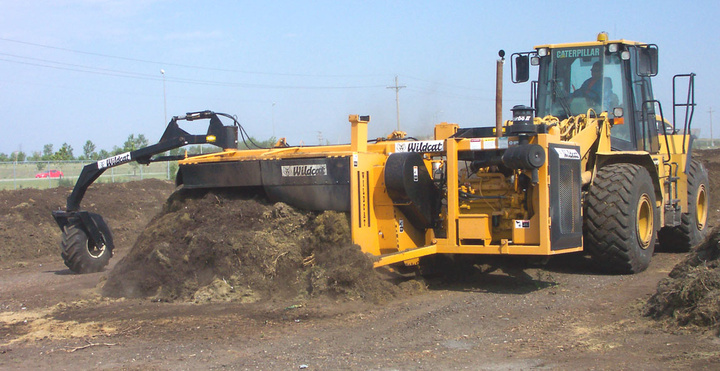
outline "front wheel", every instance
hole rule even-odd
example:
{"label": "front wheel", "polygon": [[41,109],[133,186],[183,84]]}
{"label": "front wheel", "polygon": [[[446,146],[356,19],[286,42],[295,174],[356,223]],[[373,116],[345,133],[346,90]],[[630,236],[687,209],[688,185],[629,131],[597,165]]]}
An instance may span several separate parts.
{"label": "front wheel", "polygon": [[61,249],[61,255],[66,266],[72,271],[76,273],[92,273],[102,271],[112,257],[114,245],[111,233],[108,226],[100,215],[91,213],[90,216],[97,226],[104,240],[104,244],[95,244],[92,240],[88,238],[88,233],[79,221],[70,223],[64,227],[62,236]]}
{"label": "front wheel", "polygon": [[652,256],[657,235],[656,231],[659,218],[652,180],[647,170],[639,165],[623,163],[624,164],[612,164],[599,169],[594,182],[590,188],[586,198],[586,220],[584,224],[585,244],[593,258],[605,271],[624,274],[638,273],[646,269],[649,265]]}

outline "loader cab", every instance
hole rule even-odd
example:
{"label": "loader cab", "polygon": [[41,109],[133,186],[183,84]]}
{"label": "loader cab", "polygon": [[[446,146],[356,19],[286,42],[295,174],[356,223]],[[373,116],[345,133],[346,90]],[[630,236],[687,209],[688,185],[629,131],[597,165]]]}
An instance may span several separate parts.
{"label": "loader cab", "polygon": [[[657,46],[621,41],[608,42],[599,35],[598,42],[575,44],[550,45],[536,47],[535,53],[519,54],[513,59],[514,81],[521,82],[528,64],[539,66],[536,97],[534,103],[538,117],[553,116],[561,120],[580,115],[598,116],[605,111],[615,124],[611,130],[611,145],[614,150],[639,150],[655,153],[659,152],[658,132],[655,117],[655,105],[650,77],[657,74]],[[524,61],[516,63],[517,58],[525,57]]]}

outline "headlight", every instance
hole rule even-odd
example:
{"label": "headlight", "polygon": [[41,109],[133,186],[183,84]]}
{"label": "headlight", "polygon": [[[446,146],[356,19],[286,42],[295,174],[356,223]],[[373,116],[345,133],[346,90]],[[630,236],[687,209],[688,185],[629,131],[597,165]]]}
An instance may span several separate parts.
{"label": "headlight", "polygon": [[619,45],[617,44],[609,44],[608,47],[609,52],[614,53],[618,52],[619,49]]}
{"label": "headlight", "polygon": [[537,52],[538,56],[543,57],[547,56],[549,53],[549,49],[547,48],[541,48],[537,50]]}

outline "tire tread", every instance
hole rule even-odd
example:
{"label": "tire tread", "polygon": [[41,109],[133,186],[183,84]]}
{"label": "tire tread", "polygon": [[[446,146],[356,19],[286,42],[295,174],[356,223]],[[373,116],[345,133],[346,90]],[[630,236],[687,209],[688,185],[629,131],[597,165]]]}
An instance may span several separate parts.
{"label": "tire tread", "polygon": [[[603,270],[614,273],[637,273],[647,268],[649,261],[638,255],[639,246],[634,246],[635,240],[634,231],[635,219],[633,203],[638,201],[633,200],[633,190],[639,177],[645,177],[642,173],[648,173],[645,169],[639,165],[623,163],[608,165],[599,170],[592,186],[586,197],[584,231],[586,247]],[[653,240],[647,250],[653,249]],[[650,180],[649,175],[646,180]]]}

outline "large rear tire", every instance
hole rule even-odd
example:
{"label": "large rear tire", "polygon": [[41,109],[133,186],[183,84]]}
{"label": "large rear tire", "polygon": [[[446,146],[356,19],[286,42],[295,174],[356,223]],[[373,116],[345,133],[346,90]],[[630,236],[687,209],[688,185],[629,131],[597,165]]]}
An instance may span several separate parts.
{"label": "large rear tire", "polygon": [[72,271],[76,273],[93,273],[101,271],[108,263],[113,254],[114,245],[111,233],[108,226],[100,215],[91,213],[90,216],[97,225],[103,238],[105,241],[105,245],[97,245],[88,238],[88,232],[83,228],[81,223],[75,222],[68,224],[63,231],[61,246],[61,255],[66,266]]}
{"label": "large rear tire", "polygon": [[660,230],[659,237],[661,247],[664,251],[681,252],[686,252],[703,241],[706,237],[708,233],[707,222],[709,206],[708,203],[709,199],[708,174],[703,164],[695,160],[692,160],[689,167],[687,177],[688,184],[687,185],[688,212],[681,215],[681,225],[677,227],[667,227]]}
{"label": "large rear tire", "polygon": [[586,203],[584,230],[586,248],[597,263],[605,272],[628,274],[641,272],[649,266],[657,236],[656,229],[659,218],[659,211],[656,206],[656,199],[651,177],[645,167],[633,164],[624,163],[605,166],[599,170],[586,197]]}

